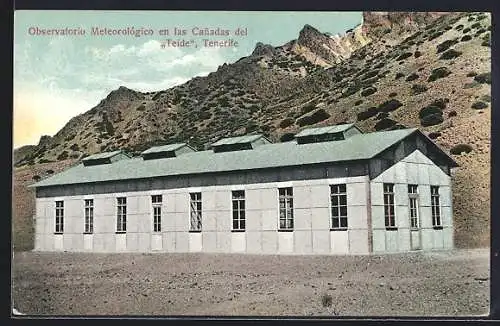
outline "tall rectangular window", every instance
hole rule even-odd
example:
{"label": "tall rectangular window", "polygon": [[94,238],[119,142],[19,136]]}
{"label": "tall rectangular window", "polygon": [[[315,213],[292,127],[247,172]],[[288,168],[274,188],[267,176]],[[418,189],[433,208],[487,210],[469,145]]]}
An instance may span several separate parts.
{"label": "tall rectangular window", "polygon": [[117,200],[117,232],[126,232],[126,218],[127,210],[126,201],[126,197],[118,197]]}
{"label": "tall rectangular window", "polygon": [[62,201],[56,201],[55,218],[56,218],[55,225],[55,232],[58,233],[63,233],[64,229],[64,202]]}
{"label": "tall rectangular window", "polygon": [[408,185],[409,206],[410,220],[410,225],[411,229],[416,229],[419,227],[418,218],[418,186],[416,185]]}
{"label": "tall rectangular window", "polygon": [[238,230],[240,231],[245,230],[245,193],[242,189],[237,191],[232,191],[232,208],[233,226],[233,230]]}
{"label": "tall rectangular window", "polygon": [[193,231],[201,231],[202,227],[202,208],[201,193],[190,193],[190,213],[191,219],[190,230]]}
{"label": "tall rectangular window", "polygon": [[383,184],[384,196],[384,205],[385,227],[387,228],[394,228],[396,227],[395,218],[394,195],[394,184],[385,183]]}
{"label": "tall rectangular window", "polygon": [[93,233],[93,226],[94,208],[94,204],[93,199],[88,199],[84,201],[85,205],[85,228],[84,232],[87,233]]}
{"label": "tall rectangular window", "polygon": [[332,229],[346,229],[348,225],[347,222],[347,203],[346,184],[340,184],[338,185],[331,185],[330,187],[331,203]]}
{"label": "tall rectangular window", "polygon": [[154,195],[152,196],[153,218],[153,231],[156,232],[161,232],[161,217],[162,199],[162,195]]}
{"label": "tall rectangular window", "polygon": [[280,213],[279,220],[280,218],[279,225],[279,230],[293,230],[293,189],[290,187],[286,188],[279,188],[279,209]]}
{"label": "tall rectangular window", "polygon": [[440,202],[439,187],[437,186],[431,186],[431,203],[432,217],[432,221],[433,227],[440,227],[442,226],[441,222],[440,209]]}

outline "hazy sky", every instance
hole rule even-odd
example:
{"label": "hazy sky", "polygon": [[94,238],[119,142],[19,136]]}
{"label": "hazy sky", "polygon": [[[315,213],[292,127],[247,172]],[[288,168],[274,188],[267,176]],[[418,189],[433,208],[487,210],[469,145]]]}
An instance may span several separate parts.
{"label": "hazy sky", "polygon": [[[15,11],[14,60],[14,147],[38,143],[40,135],[54,135],[71,118],[92,108],[111,91],[122,85],[139,91],[153,91],[165,89],[185,82],[193,77],[206,75],[224,63],[231,63],[252,52],[257,41],[278,46],[298,37],[299,30],[307,23],[323,32],[342,33],[360,23],[362,18],[361,12],[229,12],[139,11]],[[152,30],[153,35],[134,36],[130,35],[92,35],[92,28],[115,30],[119,29]],[[84,30],[86,35],[36,35],[37,31],[66,28]],[[232,39],[238,42],[238,47],[214,48],[205,47],[203,39],[217,40]],[[194,40],[198,47],[160,47],[166,39],[179,40]],[[210,36],[192,35],[203,28],[229,30],[230,36]],[[186,36],[172,36],[174,27],[186,30]],[[246,28],[247,36],[235,36],[233,31],[238,28]],[[169,29],[170,36],[160,36],[159,31]]]}

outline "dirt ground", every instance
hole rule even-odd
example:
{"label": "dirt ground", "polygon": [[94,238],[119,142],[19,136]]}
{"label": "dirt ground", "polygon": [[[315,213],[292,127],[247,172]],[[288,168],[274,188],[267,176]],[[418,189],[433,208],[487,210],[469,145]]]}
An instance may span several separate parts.
{"label": "dirt ground", "polygon": [[454,316],[487,315],[489,311],[490,284],[489,249],[476,249],[420,253],[398,254],[378,256],[270,256],[219,254],[106,254],[15,252],[13,260],[12,281],[12,297],[16,310],[29,315],[184,315],[227,316],[413,316]]}

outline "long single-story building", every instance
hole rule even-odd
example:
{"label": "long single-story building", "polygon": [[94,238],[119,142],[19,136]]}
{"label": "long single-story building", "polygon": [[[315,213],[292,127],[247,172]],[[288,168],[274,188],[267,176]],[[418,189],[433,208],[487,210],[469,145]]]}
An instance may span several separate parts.
{"label": "long single-story building", "polygon": [[211,150],[197,151],[184,143],[153,147],[143,152],[140,157],[132,157],[121,151],[96,154],[85,158],[79,164],[32,185],[36,190],[36,212],[35,251],[143,252],[200,252],[274,254],[365,254],[453,248],[453,231],[451,171],[458,164],[417,128],[364,133],[352,123],[333,126],[303,129],[290,142],[272,143],[260,134],[221,139],[211,145]]}

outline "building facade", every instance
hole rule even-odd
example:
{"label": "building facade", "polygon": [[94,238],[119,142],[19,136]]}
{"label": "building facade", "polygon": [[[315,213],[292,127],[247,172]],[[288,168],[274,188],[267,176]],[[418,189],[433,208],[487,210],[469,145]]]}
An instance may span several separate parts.
{"label": "building facade", "polygon": [[36,188],[35,251],[141,252],[190,252],[276,254],[365,254],[453,248],[453,231],[451,170],[457,164],[428,138],[416,129],[403,129],[383,132],[363,133],[352,124],[328,127],[304,129],[292,142],[273,144],[259,134],[223,139],[213,144],[211,150],[197,152],[185,144],[174,144],[147,149],[140,158],[132,158],[119,151],[86,157],[81,164],[32,185]]}

